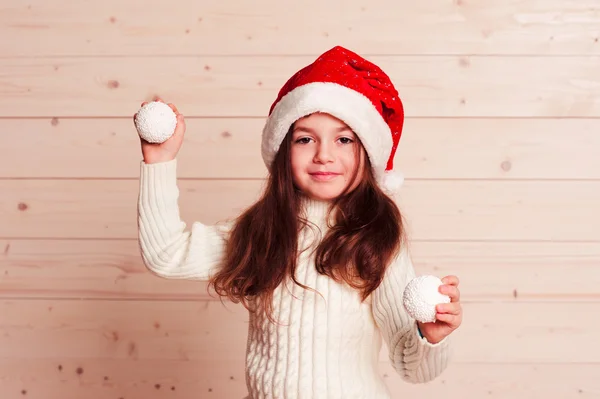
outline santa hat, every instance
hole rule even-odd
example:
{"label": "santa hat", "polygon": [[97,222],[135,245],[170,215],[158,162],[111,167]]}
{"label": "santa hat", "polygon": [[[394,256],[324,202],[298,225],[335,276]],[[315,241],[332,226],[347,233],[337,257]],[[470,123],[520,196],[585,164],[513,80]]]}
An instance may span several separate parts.
{"label": "santa hat", "polygon": [[389,78],[379,67],[356,54],[340,46],[336,46],[318,57],[314,62],[298,71],[285,83],[271,107],[263,130],[261,151],[264,162],[269,170],[279,148],[293,123],[302,117],[318,112],[327,113],[345,122],[360,139],[369,157],[375,177],[380,187],[392,195],[402,184],[403,178],[400,173],[393,170],[394,155],[401,136],[404,119],[403,105],[397,91]]}

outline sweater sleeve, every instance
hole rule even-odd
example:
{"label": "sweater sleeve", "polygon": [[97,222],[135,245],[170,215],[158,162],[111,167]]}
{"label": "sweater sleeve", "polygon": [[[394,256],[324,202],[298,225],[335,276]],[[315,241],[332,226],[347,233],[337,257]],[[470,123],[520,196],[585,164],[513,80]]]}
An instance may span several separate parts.
{"label": "sweater sleeve", "polygon": [[138,238],[143,262],[150,271],[161,277],[167,278],[208,280],[221,264],[225,242],[231,223],[211,226],[196,222],[186,231],[186,224],[181,220],[178,205],[179,193],[176,174],[177,159],[166,162],[148,164],[141,162],[139,195],[138,200]]}
{"label": "sweater sleeve", "polygon": [[402,250],[386,272],[384,279],[380,285],[372,294],[372,308],[374,319],[382,334],[388,349],[389,359],[392,365],[405,381],[413,383],[425,383],[438,377],[447,368],[450,352],[449,337],[444,338],[441,342],[433,344],[421,335],[416,322],[406,311],[403,305],[402,300],[404,289],[410,280],[416,276],[408,250]]}

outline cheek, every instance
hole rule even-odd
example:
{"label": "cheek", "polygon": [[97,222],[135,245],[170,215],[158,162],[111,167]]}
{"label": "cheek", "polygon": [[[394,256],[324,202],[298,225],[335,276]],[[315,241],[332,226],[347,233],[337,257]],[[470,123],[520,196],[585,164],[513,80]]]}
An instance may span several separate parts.
{"label": "cheek", "polygon": [[306,168],[306,151],[302,151],[298,149],[293,147],[293,148],[290,152],[290,162],[292,173],[295,179],[300,173],[300,172]]}
{"label": "cheek", "polygon": [[339,158],[341,159],[345,169],[347,173],[352,174],[354,171],[358,166],[358,160],[356,156],[353,148],[344,151],[341,157]]}

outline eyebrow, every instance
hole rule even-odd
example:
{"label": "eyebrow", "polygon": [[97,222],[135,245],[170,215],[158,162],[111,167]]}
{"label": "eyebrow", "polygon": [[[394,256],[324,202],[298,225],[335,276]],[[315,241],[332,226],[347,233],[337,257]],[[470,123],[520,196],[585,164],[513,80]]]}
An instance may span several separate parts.
{"label": "eyebrow", "polygon": [[[297,132],[298,131],[302,132],[313,133],[314,135],[315,131],[314,130],[308,127],[298,126],[300,127],[296,127],[293,129],[293,133]],[[337,133],[345,131],[350,131],[352,130],[348,127],[346,126],[342,126],[335,129],[336,134]]]}

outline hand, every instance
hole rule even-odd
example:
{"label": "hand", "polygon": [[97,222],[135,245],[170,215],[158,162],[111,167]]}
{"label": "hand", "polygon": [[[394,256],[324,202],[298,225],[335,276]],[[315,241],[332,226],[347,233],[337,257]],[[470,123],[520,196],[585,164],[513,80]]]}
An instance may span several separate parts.
{"label": "hand", "polygon": [[[183,115],[179,113],[177,109],[173,104],[169,103],[169,107],[174,111],[177,117],[177,124],[173,135],[163,143],[151,143],[145,140],[140,137],[142,154],[144,162],[148,164],[154,163],[165,162],[175,159],[182,144],[186,127]],[[164,103],[164,101],[159,98],[155,98],[155,101],[159,101]],[[141,105],[142,107],[148,103],[144,101]],[[136,115],[134,115],[134,123]]]}
{"label": "hand", "polygon": [[440,293],[450,296],[451,302],[446,304],[438,304],[436,307],[436,322],[426,323],[417,322],[422,335],[431,343],[437,343],[441,341],[447,336],[461,325],[462,321],[462,308],[460,302],[459,279],[455,276],[450,275],[442,278],[443,285],[439,287]]}

